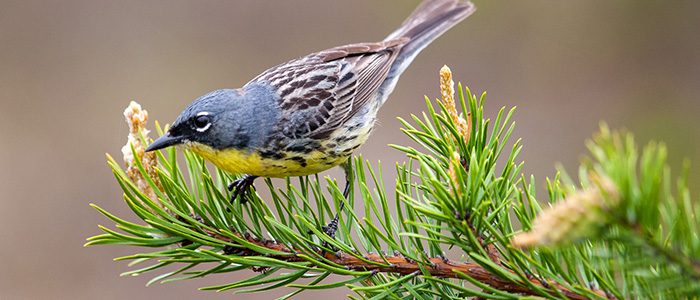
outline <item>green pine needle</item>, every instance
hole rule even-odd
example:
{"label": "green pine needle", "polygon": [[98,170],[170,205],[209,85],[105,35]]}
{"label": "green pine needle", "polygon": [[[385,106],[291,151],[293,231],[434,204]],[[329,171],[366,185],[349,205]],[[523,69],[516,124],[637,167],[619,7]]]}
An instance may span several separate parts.
{"label": "green pine needle", "polygon": [[[130,222],[93,204],[90,205],[116,225],[114,229],[98,226],[103,233],[87,239],[86,246],[118,244],[160,249],[151,253],[137,247],[134,254],[117,259],[149,265],[121,274],[127,276],[154,274],[148,284],[173,282],[250,269],[259,271],[244,280],[201,288],[215,291],[259,292],[282,287],[298,289],[281,298],[287,299],[304,290],[348,288],[361,299],[408,298],[422,299],[478,297],[484,299],[515,299],[526,294],[555,300],[571,297],[606,299],[608,295],[621,298],[675,299],[700,294],[700,208],[689,196],[687,167],[678,179],[672,178],[666,162],[667,150],[663,144],[651,143],[639,150],[630,133],[610,131],[605,124],[588,144],[591,156],[580,168],[578,184],[562,170],[552,179],[545,180],[551,204],[568,201],[579,192],[597,185],[588,175],[597,174],[609,179],[619,194],[620,204],[603,205],[580,216],[581,220],[559,220],[581,224],[568,229],[555,223],[548,234],[566,229],[554,247],[535,247],[526,251],[511,245],[511,239],[523,231],[537,230],[537,218],[549,204],[538,202],[535,180],[522,175],[523,164],[517,158],[523,146],[519,140],[512,141],[514,110],[500,109],[492,121],[484,114],[485,93],[478,98],[459,84],[458,89],[459,115],[447,111],[443,102],[426,100],[427,112],[400,120],[404,131],[419,147],[389,145],[407,155],[408,161],[395,165],[395,187],[386,187],[381,167],[354,157],[350,170],[354,185],[349,199],[344,199],[335,179],[310,176],[278,184],[266,179],[267,197],[254,193],[246,205],[231,203],[225,185],[235,178],[206,164],[202,158],[185,150],[181,158],[173,148],[158,154],[157,178],[150,177],[140,159],[135,160],[138,171],[158,199],[149,198],[110,155],[107,161],[124,193],[124,201],[141,222]],[[471,263],[489,276],[455,270],[454,279],[432,276],[437,267],[434,259],[444,257],[443,266]],[[342,212],[337,238],[329,238],[321,230],[344,200],[348,208]],[[467,136],[463,136],[455,117],[472,119]],[[413,272],[401,275],[392,261],[416,267]],[[585,220],[598,213],[605,222],[594,224]],[[343,263],[349,261],[379,270],[371,271]],[[585,231],[582,239],[566,239]],[[344,276],[337,280],[328,280],[331,274]]]}

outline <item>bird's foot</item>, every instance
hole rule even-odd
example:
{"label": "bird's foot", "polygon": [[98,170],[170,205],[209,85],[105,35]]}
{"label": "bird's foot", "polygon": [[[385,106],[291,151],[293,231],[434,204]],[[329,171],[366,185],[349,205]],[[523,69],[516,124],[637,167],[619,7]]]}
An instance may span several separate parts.
{"label": "bird's foot", "polygon": [[[345,175],[345,179],[346,183],[343,192],[343,201],[340,202],[339,208],[334,218],[327,225],[322,227],[323,232],[332,239],[334,239],[338,229],[339,223],[339,217],[345,206],[345,201],[349,201],[349,196],[351,189],[352,176],[351,169],[351,165],[349,161],[343,164],[343,168]],[[331,246],[325,241],[322,244],[323,247],[329,248],[334,251],[339,250]]]}
{"label": "bird's foot", "polygon": [[239,200],[241,204],[245,204],[247,201],[246,195],[251,187],[254,189],[253,183],[257,176],[249,175],[244,175],[243,177],[232,182],[228,186],[228,190],[232,192],[230,200],[233,204],[233,201],[240,196],[240,200]]}
{"label": "bird's foot", "polygon": [[338,225],[339,219],[337,214],[328,225],[322,227],[323,232],[328,236],[333,239],[334,239],[338,228]]}
{"label": "bird's foot", "polygon": [[[339,216],[337,213],[336,216],[326,225],[321,227],[322,231],[329,237],[332,239],[335,239],[335,235],[337,232],[339,220]],[[329,248],[333,251],[338,251],[327,242],[323,240],[321,245],[325,248]],[[306,234],[312,235],[314,234],[312,230],[308,230]]]}
{"label": "bird's foot", "polygon": [[[332,239],[335,239],[335,235],[337,231],[338,228],[339,216],[337,213],[336,215],[331,221],[328,225],[322,227],[323,232],[329,237]],[[334,251],[338,250],[331,246],[326,242],[324,241],[322,245],[325,247],[329,248]]]}

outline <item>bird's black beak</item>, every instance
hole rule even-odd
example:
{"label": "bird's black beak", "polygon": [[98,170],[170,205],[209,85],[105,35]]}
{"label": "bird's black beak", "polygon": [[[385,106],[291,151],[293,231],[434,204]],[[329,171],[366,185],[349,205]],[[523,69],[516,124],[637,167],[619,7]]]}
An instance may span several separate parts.
{"label": "bird's black beak", "polygon": [[168,131],[164,135],[154,141],[147,147],[145,151],[148,152],[165,148],[171,146],[177,145],[182,143],[183,139],[182,137],[177,137],[172,136]]}

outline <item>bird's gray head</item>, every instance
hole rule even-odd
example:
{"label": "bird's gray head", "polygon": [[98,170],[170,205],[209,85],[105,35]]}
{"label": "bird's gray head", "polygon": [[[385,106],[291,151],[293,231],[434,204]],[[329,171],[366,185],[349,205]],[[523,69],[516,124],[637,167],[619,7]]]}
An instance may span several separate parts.
{"label": "bird's gray head", "polygon": [[257,127],[246,98],[241,90],[224,89],[211,92],[195,100],[179,115],[166,134],[154,141],[145,151],[152,151],[175,145],[182,144],[196,143],[208,146],[214,149],[226,149],[231,148],[244,149],[249,146],[253,138],[251,129]]}

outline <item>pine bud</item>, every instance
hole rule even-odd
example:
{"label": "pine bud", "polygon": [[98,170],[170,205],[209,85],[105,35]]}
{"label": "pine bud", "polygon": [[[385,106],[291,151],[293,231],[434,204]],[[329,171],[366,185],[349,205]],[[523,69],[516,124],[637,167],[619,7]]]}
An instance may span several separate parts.
{"label": "pine bud", "polygon": [[467,116],[467,120],[459,116],[456,109],[454,82],[452,79],[452,74],[450,68],[444,64],[440,71],[440,88],[442,97],[441,101],[445,108],[447,113],[452,120],[461,136],[464,138],[465,142],[469,141],[471,119],[468,113]]}
{"label": "pine bud", "polygon": [[[147,181],[142,175],[137,166],[136,159],[140,159],[145,170],[158,187],[162,190],[161,184],[156,172],[157,164],[157,158],[155,152],[145,153],[145,146],[142,142],[142,138],[147,139],[150,131],[145,128],[148,118],[148,112],[141,107],[137,102],[131,101],[129,105],[124,111],[124,115],[129,128],[129,133],[126,145],[122,147],[123,156],[126,167],[126,172],[129,177],[143,193],[151,199],[156,199],[156,195]],[[132,153],[132,146],[134,151]]]}
{"label": "pine bud", "polygon": [[578,241],[585,238],[592,238],[608,225],[611,216],[611,212],[621,201],[617,190],[613,183],[607,178],[593,174],[591,178],[596,185],[581,191],[576,192],[549,208],[541,212],[534,221],[531,231],[520,233],[513,237],[512,244],[520,248],[527,248],[545,246],[557,246]]}

